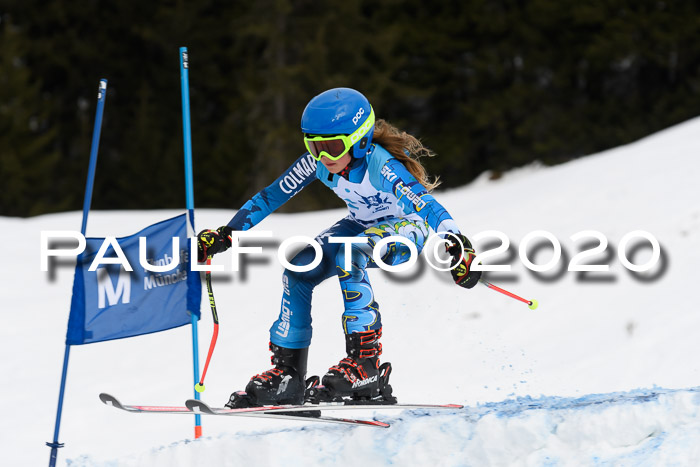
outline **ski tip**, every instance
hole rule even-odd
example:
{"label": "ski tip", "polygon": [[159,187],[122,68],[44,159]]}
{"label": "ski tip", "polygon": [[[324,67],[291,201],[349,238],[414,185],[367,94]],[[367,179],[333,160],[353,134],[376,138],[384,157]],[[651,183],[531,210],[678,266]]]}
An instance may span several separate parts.
{"label": "ski tip", "polygon": [[113,396],[109,394],[105,393],[100,393],[99,396],[100,399],[104,404],[118,408],[123,408],[122,404]]}
{"label": "ski tip", "polygon": [[371,426],[383,428],[390,428],[391,426],[390,424],[383,422],[374,420],[372,421],[367,421],[364,424]]}
{"label": "ski tip", "polygon": [[188,399],[185,404],[187,409],[195,413],[215,414],[214,410],[208,405],[204,402],[200,400],[192,399]]}

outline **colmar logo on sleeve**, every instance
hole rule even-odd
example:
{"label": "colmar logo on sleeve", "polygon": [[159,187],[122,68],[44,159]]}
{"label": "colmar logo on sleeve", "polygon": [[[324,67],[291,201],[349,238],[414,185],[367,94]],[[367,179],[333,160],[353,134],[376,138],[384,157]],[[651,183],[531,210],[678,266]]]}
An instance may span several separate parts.
{"label": "colmar logo on sleeve", "polygon": [[316,172],[316,161],[310,154],[305,158],[303,158],[294,165],[280,181],[279,184],[280,189],[286,194],[290,194],[302,184],[306,178]]}

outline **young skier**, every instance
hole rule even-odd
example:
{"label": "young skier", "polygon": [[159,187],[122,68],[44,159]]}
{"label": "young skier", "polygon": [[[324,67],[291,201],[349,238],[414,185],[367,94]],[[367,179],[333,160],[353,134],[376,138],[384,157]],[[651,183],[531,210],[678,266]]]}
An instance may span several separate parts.
{"label": "young skier", "polygon": [[[398,130],[383,120],[375,120],[375,113],[366,97],[356,90],[336,87],[320,94],[308,103],[301,117],[301,128],[307,151],[274,182],[247,201],[226,226],[198,233],[200,262],[231,247],[231,231],[247,231],[277,209],[314,180],[319,180],[347,203],[349,214],[316,237],[323,253],[321,263],[308,272],[285,271],[283,275],[283,295],[280,315],[270,329],[270,346],[274,368],[252,377],[243,392],[234,392],[226,406],[233,407],[304,403],[305,392],[333,401],[364,400],[379,403],[395,403],[388,381],[391,368],[389,363],[380,364],[382,327],[380,314],[366,270],[377,266],[372,255],[373,248],[381,240],[393,235],[400,235],[412,241],[420,253],[429,234],[428,226],[438,233],[449,232],[447,250],[452,257],[452,277],[458,285],[469,289],[478,282],[481,272],[469,269],[475,254],[470,242],[460,231],[453,219],[429,192],[436,186],[417,159],[424,155],[433,155],[416,138]],[[314,286],[333,276],[338,276],[345,306],[342,323],[345,334],[347,356],[329,369],[318,387],[318,381],[305,382],[308,351],[312,336],[311,315],[311,299]],[[404,243],[397,241],[387,243],[381,251],[381,258],[386,265],[397,265],[409,260],[410,250]],[[308,245],[289,262],[294,265],[308,265],[316,256],[314,249]],[[367,242],[349,244],[347,253],[344,243],[330,243],[329,237],[363,237]],[[350,254],[351,268],[346,268],[346,254]]]}

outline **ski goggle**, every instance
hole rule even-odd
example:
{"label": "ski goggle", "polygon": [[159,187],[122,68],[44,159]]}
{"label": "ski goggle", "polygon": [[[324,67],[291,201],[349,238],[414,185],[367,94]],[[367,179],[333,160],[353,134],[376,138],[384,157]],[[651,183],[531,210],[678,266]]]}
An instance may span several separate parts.
{"label": "ski goggle", "polygon": [[304,140],[306,148],[316,161],[320,161],[324,156],[334,161],[339,159],[349,152],[353,145],[362,139],[370,130],[375,122],[375,116],[372,108],[370,114],[363,124],[351,134],[347,135],[320,135],[316,136],[305,133]]}

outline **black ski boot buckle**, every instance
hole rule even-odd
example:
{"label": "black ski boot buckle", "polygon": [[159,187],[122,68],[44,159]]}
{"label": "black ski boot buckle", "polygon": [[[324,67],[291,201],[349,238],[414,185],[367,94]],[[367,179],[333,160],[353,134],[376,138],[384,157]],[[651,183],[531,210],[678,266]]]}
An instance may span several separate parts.
{"label": "black ski boot buckle", "polygon": [[233,409],[255,407],[256,405],[251,397],[244,391],[238,391],[231,394],[229,401],[225,405],[225,407]]}

